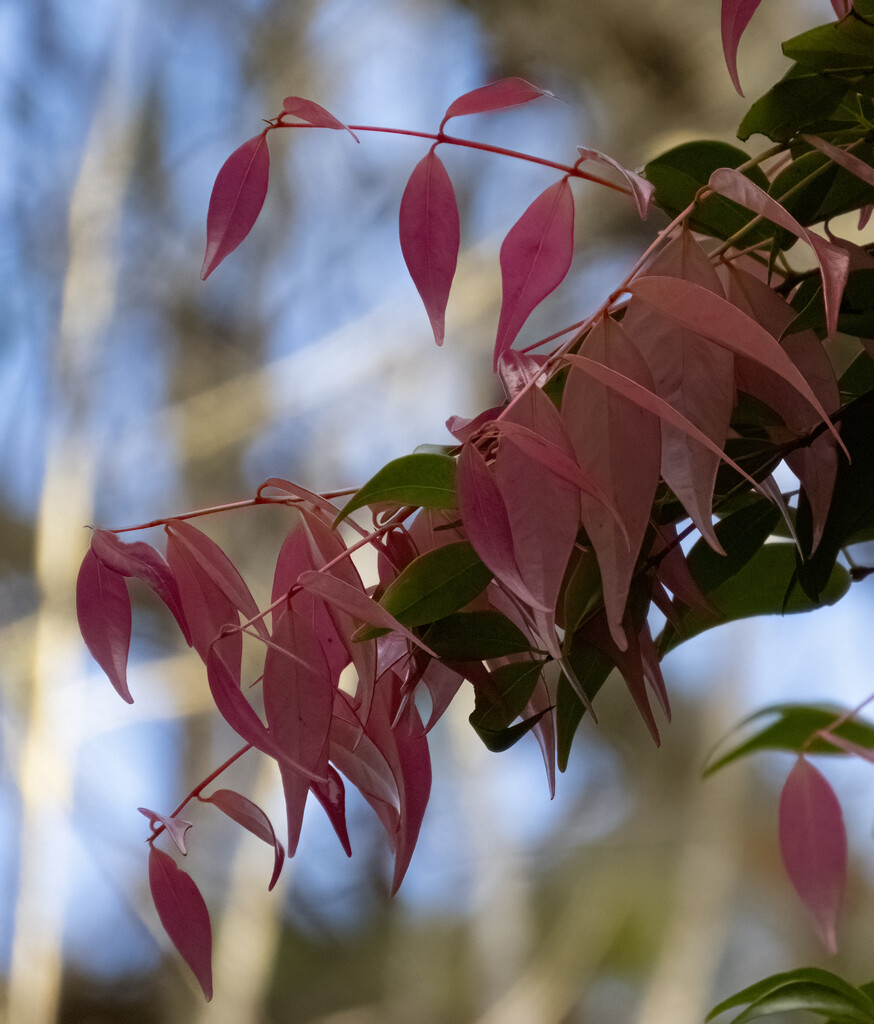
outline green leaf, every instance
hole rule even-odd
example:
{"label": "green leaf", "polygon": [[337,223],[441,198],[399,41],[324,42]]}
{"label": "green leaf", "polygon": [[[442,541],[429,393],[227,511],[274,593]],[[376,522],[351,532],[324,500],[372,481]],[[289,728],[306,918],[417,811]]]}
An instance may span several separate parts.
{"label": "green leaf", "polygon": [[708,618],[702,611],[687,609],[680,610],[678,626],[668,623],[657,641],[660,654],[664,654],[686,640],[716,625],[748,617],[770,614],[789,614],[812,611],[819,607],[833,604],[846,594],[850,586],[850,574],[841,566],[835,564],[817,602],[794,584],[796,548],[793,544],[778,542],[763,545],[744,566],[728,580],[706,595],[717,612],[717,616]]}
{"label": "green leaf", "polygon": [[[655,186],[654,202],[671,217],[676,216],[692,202],[700,189],[708,183],[711,173],[721,167],[735,168],[748,161],[748,154],[734,146],[719,141],[694,141],[677,146],[649,162],[644,169],[645,177]],[[720,195],[712,194],[699,203],[689,223],[693,228],[720,238],[728,238],[750,222],[754,215],[743,207]],[[750,230],[749,241],[763,241],[774,234],[775,228],[767,222]],[[744,174],[766,191],[770,182],[758,167],[751,167]]]}
{"label": "green leaf", "polygon": [[451,614],[432,623],[423,636],[424,643],[443,661],[481,661],[531,651],[531,644],[517,626],[498,611],[475,611]]}
{"label": "green leaf", "polygon": [[484,730],[492,733],[506,729],[522,712],[530,700],[543,669],[543,662],[539,660],[526,660],[499,667],[489,674],[494,688],[488,693],[481,689],[476,689],[475,710],[470,716],[470,722],[477,731]]}
{"label": "green leaf", "polygon": [[530,718],[508,728],[499,730],[492,730],[475,725],[471,719],[471,723],[487,748],[493,752],[503,752],[511,747],[533,728],[550,709],[546,708]]}
{"label": "green leaf", "polygon": [[[804,749],[811,754],[849,756],[823,739],[808,742],[813,735],[830,725],[848,710],[838,706],[803,704],[779,704],[759,710],[742,721],[722,740],[708,758],[703,772],[704,778],[744,756],[767,750],[790,751],[799,753]],[[866,721],[855,718],[843,723],[834,730],[835,734],[867,749],[874,749],[874,726]],[[724,746],[727,740],[739,732],[747,732],[751,723],[775,716],[775,720],[717,757],[716,752]]]}
{"label": "green leaf", "polygon": [[[562,674],[558,682],[556,702],[558,767],[563,773],[566,769],[573,740],[586,709],[566,676]],[[567,657],[571,667],[583,691],[592,702],[615,666],[606,655],[584,643],[574,635]]]}
{"label": "green leaf", "polygon": [[760,1017],[799,1009],[828,1015],[841,1024],[874,1024],[874,1004],[869,995],[831,972],[816,968],[804,968],[774,975],[746,988],[725,1000],[712,1009],[706,1018],[708,1022],[728,1010],[746,1004],[748,1009],[733,1019],[732,1024],[740,1024]]}
{"label": "green leaf", "polygon": [[334,528],[352,512],[367,505],[412,506],[441,509],[455,508],[457,504],[455,485],[455,460],[444,454],[422,452],[394,459],[385,466],[352,497],[334,521]]}
{"label": "green leaf", "polygon": [[707,542],[701,539],[692,547],[687,557],[687,566],[702,593],[708,594],[719,587],[743,568],[772,534],[781,518],[780,510],[776,505],[763,498],[723,518],[715,527],[715,533],[725,553],[721,555],[714,551]]}
{"label": "green leaf", "polygon": [[[445,617],[464,607],[486,588],[493,577],[491,572],[482,562],[469,542],[464,541],[446,545],[425,553],[412,561],[389,586],[380,599],[380,605],[404,625],[410,627],[424,625]],[[357,640],[366,640],[385,632],[377,628],[356,632]]]}
{"label": "green leaf", "polygon": [[874,27],[859,19],[851,17],[837,23],[832,22],[816,27],[786,41],[782,44],[783,54],[796,62],[799,68],[806,72],[833,73],[836,69],[849,70],[859,72],[874,71]]}
{"label": "green leaf", "polygon": [[790,72],[754,103],[743,119],[738,129],[738,137],[745,142],[752,134],[761,133],[776,142],[787,142],[801,130],[816,130],[818,123],[824,121],[838,106],[848,90],[848,84],[844,80],[824,78],[817,74],[802,74]]}
{"label": "green leaf", "polygon": [[845,401],[854,399],[869,391],[874,390],[874,360],[864,349],[853,361],[844,372],[839,381],[839,386],[842,397]]}

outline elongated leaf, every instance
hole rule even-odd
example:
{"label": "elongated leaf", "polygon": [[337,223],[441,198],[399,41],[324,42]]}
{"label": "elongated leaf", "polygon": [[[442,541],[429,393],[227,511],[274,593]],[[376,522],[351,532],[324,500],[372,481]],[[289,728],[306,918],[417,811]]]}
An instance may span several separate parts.
{"label": "elongated leaf", "polygon": [[327,783],[318,782],[311,785],[312,791],[325,811],[347,856],[351,857],[352,851],[346,819],[345,800],[345,788],[342,778],[334,767],[329,764],[327,771]]}
{"label": "elongated leaf", "polygon": [[563,179],[547,189],[536,198],[506,236],[500,251],[502,279],[502,303],[494,353],[495,370],[501,356],[512,344],[531,312],[561,283],[571,266],[574,238],[574,200],[568,181]]}
{"label": "elongated leaf", "polygon": [[842,812],[836,796],[822,773],[802,756],[798,758],[783,788],[780,801],[779,820],[781,854],[788,874],[802,901],[813,916],[819,936],[830,953],[837,953],[836,925],[844,889],[847,865],[847,844]]}
{"label": "elongated leaf", "polygon": [[156,828],[159,823],[163,825],[171,839],[183,855],[187,854],[185,838],[188,829],[192,827],[192,823],[180,818],[162,815],[146,807],[140,807],[136,809],[148,819],[152,828]]}
{"label": "elongated leaf", "polygon": [[[738,733],[746,736],[751,726],[762,719],[769,720],[767,725],[725,749],[727,736],[709,756],[703,772],[705,777],[743,757],[766,750],[792,751],[798,753],[840,755],[845,749],[835,745],[847,742],[863,751],[874,752],[874,725],[857,718],[851,718],[833,729],[829,728],[846,713],[846,709],[835,706],[788,704],[780,704],[761,709],[740,722],[729,736],[733,737]],[[826,737],[816,738],[824,729],[830,729]]]}
{"label": "elongated leaf", "polygon": [[248,587],[233,563],[217,544],[185,520],[172,520],[165,528],[169,536],[174,537],[188,552],[190,556],[204,571],[219,590],[246,619],[255,619],[254,626],[264,639],[268,638],[269,632],[263,619],[259,617],[259,609]]}
{"label": "elongated leaf", "polygon": [[391,892],[396,894],[402,882],[413,854],[429,800],[432,780],[432,772],[428,743],[424,728],[414,703],[410,702],[406,713],[393,730],[403,787],[400,823]]}
{"label": "elongated leaf", "polygon": [[554,96],[550,92],[539,88],[519,77],[509,77],[494,82],[464,94],[453,102],[446,111],[441,126],[441,130],[448,120],[453,117],[493,111],[523,104],[544,96]]}
{"label": "elongated leaf", "polygon": [[458,542],[439,547],[420,556],[410,563],[388,588],[379,603],[400,622],[409,627],[426,624],[460,610],[484,590],[493,577],[492,572],[484,565],[469,542]]}
{"label": "elongated leaf", "polygon": [[212,999],[212,937],[208,910],[198,888],[190,876],[178,867],[171,856],[151,845],[149,855],[149,881],[151,894],[162,926],[175,947],[194,974],[207,1000]]}
{"label": "elongated leaf", "polygon": [[144,542],[124,543],[112,532],[97,529],[92,536],[91,546],[100,561],[111,570],[123,576],[138,578],[149,586],[171,611],[187,643],[191,645],[190,631],[182,607],[178,585],[167,563],[154,548]]}
{"label": "elongated leaf", "polygon": [[[750,1019],[781,1011],[777,1008],[781,991],[796,997],[808,997],[807,1004],[797,1003],[788,1009],[816,1009],[812,1002],[818,997],[826,998],[830,995],[844,1000],[844,1010],[852,1021],[865,1024],[874,1017],[874,1001],[861,989],[856,988],[837,975],[819,968],[802,968],[797,970],[772,975],[744,989],[721,1002],[711,1010],[706,1019],[708,1022],[728,1010],[748,1003],[764,1011],[746,1019]],[[777,997],[774,1004],[769,1001],[771,997]]]}
{"label": "elongated leaf", "polygon": [[207,241],[201,276],[204,281],[228,254],[240,245],[252,228],[262,208],[268,187],[269,173],[269,155],[266,130],[245,143],[232,153],[219,171],[211,195],[207,217]]}
{"label": "elongated leaf", "polygon": [[459,218],[454,190],[444,165],[432,148],[413,170],[401,200],[399,226],[401,248],[408,270],[425,306],[437,345],[443,344],[445,329],[445,312],[456,267],[460,240]]}
{"label": "elongated leaf", "polygon": [[457,501],[455,490],[455,460],[445,455],[433,453],[414,453],[391,461],[374,475],[347,503],[334,521],[334,528],[353,511],[366,506],[393,506],[412,505],[427,508],[447,509],[456,507]]}
{"label": "elongated leaf", "polygon": [[874,185],[874,167],[862,160],[853,153],[835,146],[823,139],[815,136],[805,134],[801,137],[810,145],[817,149],[843,168],[870,185]]}
{"label": "elongated leaf", "polygon": [[126,674],[131,632],[131,607],[127,587],[123,577],[105,566],[90,547],[82,561],[76,584],[76,604],[79,629],[89,651],[106,674],[115,689],[126,702],[134,703],[127,682]]}
{"label": "elongated leaf", "polygon": [[737,52],[741,36],[749,23],[761,0],[722,0],[721,15],[721,23],[722,41],[724,56],[731,80],[737,92],[742,96],[744,95],[740,85],[737,64]]}
{"label": "elongated leaf", "polygon": [[629,185],[640,217],[645,220],[648,215],[655,189],[654,185],[641,175],[626,168],[611,157],[597,150],[577,146],[581,158],[594,160],[618,171]]}
{"label": "elongated leaf", "polygon": [[531,643],[515,624],[497,610],[455,613],[433,623],[424,634],[425,641],[434,649],[441,660],[453,662],[477,662],[531,651]]}
{"label": "elongated leaf", "polygon": [[295,117],[314,126],[337,130],[345,130],[354,138],[356,142],[360,142],[358,136],[345,124],[320,105],[311,100],[295,96],[285,97],[283,104],[283,113]]}
{"label": "elongated leaf", "polygon": [[839,441],[839,436],[810,386],[789,357],[767,330],[731,303],[698,285],[678,278],[650,276],[638,278],[629,285],[629,290],[638,298],[688,328],[691,332],[709,339],[768,368],[789,383],[806,399]]}
{"label": "elongated leaf", "polygon": [[784,208],[745,176],[730,168],[723,168],[713,172],[710,178],[710,186],[717,192],[730,198],[772,221],[808,243],[813,248],[821,269],[826,312],[827,327],[830,334],[836,332],[838,314],[849,271],[850,257],[846,250],[807,230],[788,214]]}
{"label": "elongated leaf", "polygon": [[234,821],[274,848],[274,867],[268,890],[272,890],[279,878],[285,859],[285,852],[282,844],[278,839],[269,818],[258,805],[238,792],[227,789],[221,789],[202,799],[213,804]]}

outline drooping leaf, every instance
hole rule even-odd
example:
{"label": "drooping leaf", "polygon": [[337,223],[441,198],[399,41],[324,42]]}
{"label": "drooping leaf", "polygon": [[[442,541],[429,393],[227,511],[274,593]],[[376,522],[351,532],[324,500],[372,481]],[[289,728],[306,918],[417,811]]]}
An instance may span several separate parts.
{"label": "drooping leaf", "polygon": [[441,660],[452,662],[477,662],[531,651],[531,643],[517,626],[499,611],[457,612],[433,623],[424,634],[424,639]]}
{"label": "drooping leaf", "polygon": [[537,87],[523,79],[516,77],[509,77],[494,82],[466,93],[454,101],[447,109],[441,124],[441,131],[449,119],[453,117],[499,110],[523,104],[544,96],[552,96],[553,94]]}
{"label": "drooping leaf", "polygon": [[347,857],[352,857],[352,851],[346,819],[345,800],[345,788],[342,778],[333,766],[329,764],[327,770],[327,783],[316,782],[311,784],[312,791],[327,815]]}
{"label": "drooping leaf", "polygon": [[445,313],[452,282],[455,273],[460,240],[459,216],[453,186],[444,165],[432,148],[413,170],[401,200],[399,225],[401,248],[408,270],[425,306],[437,344],[442,345],[445,331]]}
{"label": "drooping leaf", "polygon": [[647,219],[653,196],[655,186],[640,174],[626,168],[611,157],[597,150],[577,146],[578,152],[582,158],[594,160],[618,171],[623,177],[631,189],[640,219]]}
{"label": "drooping leaf", "polygon": [[488,673],[492,685],[489,690],[475,687],[476,706],[470,717],[470,722],[477,731],[481,729],[493,733],[507,729],[514,720],[521,715],[529,701],[543,669],[543,662],[539,660],[515,662],[501,666]]}
{"label": "drooping leaf", "polygon": [[352,496],[334,521],[334,528],[352,512],[365,506],[392,506],[413,505],[426,508],[448,509],[456,507],[457,501],[455,491],[455,460],[445,455],[433,453],[414,453],[391,461],[379,471]]}
{"label": "drooping leaf", "polygon": [[115,689],[126,702],[133,703],[127,682],[126,674],[131,632],[131,607],[127,587],[123,577],[105,566],[90,547],[82,561],[76,584],[76,604],[79,629],[89,651],[106,674]]}
{"label": "drooping leaf", "polygon": [[[743,757],[766,750],[792,751],[798,753],[838,755],[842,752],[826,738],[815,738],[825,729],[837,740],[845,740],[865,750],[874,750],[874,725],[854,717],[842,722],[836,727],[830,728],[846,714],[846,709],[836,706],[800,704],[778,704],[761,709],[741,721],[708,757],[703,773],[705,777]],[[769,723],[747,736],[751,726],[763,718]],[[726,742],[738,733],[745,737],[733,743],[725,750]]]}
{"label": "drooping leaf", "polygon": [[430,754],[426,734],[414,703],[410,702],[404,715],[397,723],[393,730],[403,786],[400,823],[391,893],[396,893],[402,882],[413,854],[429,800],[432,780]]}
{"label": "drooping leaf", "polygon": [[100,561],[111,570],[123,576],[138,578],[149,586],[171,611],[187,643],[191,645],[190,631],[182,607],[178,586],[167,563],[153,547],[143,542],[124,543],[112,532],[96,529],[92,535],[91,546]]}
{"label": "drooping leaf", "polygon": [[498,753],[506,751],[516,744],[521,738],[533,730],[542,720],[547,713],[549,709],[544,709],[534,715],[514,725],[498,729],[475,724],[471,715],[471,723],[481,740],[490,751]]}
{"label": "drooping leaf", "polygon": [[272,890],[277,882],[284,863],[285,853],[282,843],[278,839],[269,818],[258,805],[238,792],[227,789],[221,789],[202,799],[215,805],[226,815],[274,849],[274,867],[268,890]]}
{"label": "drooping leaf", "polygon": [[827,328],[831,334],[837,329],[837,318],[843,292],[849,272],[849,254],[842,248],[805,229],[763,190],[743,175],[731,168],[723,168],[711,173],[710,185],[715,191],[732,199],[770,220],[808,243],[813,249],[820,265],[825,301]]}
{"label": "drooping leaf", "polygon": [[284,611],[277,619],[265,659],[263,679],[264,708],[270,737],[288,757],[307,771],[307,776],[280,763],[288,826],[287,852],[290,857],[296,852],[311,776],[327,778],[328,760],[328,742],[336,680],[331,678],[330,670],[315,633],[291,611]]}
{"label": "drooping leaf", "polygon": [[780,801],[779,822],[781,855],[788,874],[802,901],[813,916],[819,936],[829,953],[837,953],[836,925],[844,889],[847,865],[847,844],[842,812],[838,801],[826,778],[802,755],[797,760],[783,788]]}
{"label": "drooping leaf", "polygon": [[494,353],[495,370],[502,354],[509,349],[531,312],[561,283],[571,266],[574,238],[574,200],[568,180],[563,179],[548,188],[536,198],[508,233],[501,247],[500,256],[502,279],[502,302]]}
{"label": "drooping leaf", "polygon": [[144,807],[140,807],[136,809],[148,819],[152,828],[156,828],[158,823],[163,825],[171,839],[183,855],[187,854],[185,838],[188,829],[192,827],[192,823],[177,817],[163,815]]}
{"label": "drooping leaf", "polygon": [[740,96],[744,95],[740,85],[737,64],[737,52],[741,36],[749,23],[761,0],[722,0],[721,15],[721,22],[722,42],[725,61],[733,84]]}
{"label": "drooping leaf", "polygon": [[198,888],[191,877],[177,866],[173,857],[151,845],[149,855],[149,881],[151,894],[162,926],[175,947],[194,974],[207,1000],[212,999],[212,938],[208,910]]}
{"label": "drooping leaf", "polygon": [[265,199],[269,181],[269,155],[266,130],[245,143],[232,153],[220,170],[212,190],[207,217],[207,243],[201,274],[203,281],[246,238],[258,217]]}
{"label": "drooping leaf", "polygon": [[[579,685],[591,704],[614,668],[614,664],[606,655],[585,643],[579,634],[574,634],[566,657]],[[567,768],[571,746],[579,724],[587,710],[566,675],[562,675],[558,683],[556,706],[558,767],[563,773]]]}
{"label": "drooping leaf", "polygon": [[285,98],[283,102],[283,112],[288,115],[293,116],[314,126],[337,130],[346,130],[356,142],[360,142],[359,138],[347,125],[340,121],[323,107],[313,101],[301,97],[291,96]]}

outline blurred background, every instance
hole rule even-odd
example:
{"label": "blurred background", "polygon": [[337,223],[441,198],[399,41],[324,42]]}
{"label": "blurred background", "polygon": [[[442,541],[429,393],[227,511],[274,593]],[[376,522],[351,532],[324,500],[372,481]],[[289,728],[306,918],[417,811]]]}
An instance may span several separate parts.
{"label": "blurred background", "polygon": [[[721,60],[718,3],[671,0],[149,0],[6,0],[0,6],[0,737],[0,1019],[13,1024],[179,1021],[468,1024],[694,1024],[722,997],[768,973],[813,963],[834,968],[858,984],[874,977],[870,953],[872,797],[866,769],[827,765],[850,820],[853,863],[839,960],[828,962],[782,874],[776,840],[776,797],[792,758],[766,755],[701,782],[705,752],[744,713],[777,700],[828,698],[855,704],[867,695],[870,600],[863,588],[807,620],[744,622],[681,647],[665,664],[675,715],[655,751],[620,684],[604,689],[600,727],[584,726],[552,803],[533,738],[501,756],[487,753],[468,726],[465,694],[431,735],[436,785],[417,852],[399,896],[388,900],[389,856],[370,809],[348,795],[353,858],[347,860],[318,808],[308,814],[299,851],[270,895],[271,851],[207,806],[196,808],[187,864],[213,914],[216,996],[207,1006],[159,926],[147,892],[144,806],[166,813],[236,747],[212,710],[201,662],[177,640],[168,614],[142,591],[135,595],[130,708],[120,701],[83,648],[74,621],[74,581],[92,524],[115,528],[249,496],[267,476],[285,476],[316,490],[355,485],[420,442],[446,443],[449,414],[472,416],[498,397],[489,369],[500,294],[497,254],[503,234],[554,176],[548,170],[468,151],[443,153],[462,205],[462,250],[443,349],[436,348],[397,244],[397,210],[407,175],[426,147],[399,137],[308,131],[271,134],[272,182],[263,216],[247,241],[204,285],[199,278],[209,191],[222,161],[292,94],[316,99],[346,122],[434,130],[451,99],[496,77],[520,74],[560,97],[455,125],[457,133],[572,163],[578,144],[600,149],[633,168],[674,143],[700,135],[729,140],[748,103],[734,94]],[[589,313],[663,223],[656,213],[643,225],[623,197],[578,184],[578,250],[571,276],[524,328],[525,344]],[[741,79],[752,99],[783,72],[778,41],[831,16],[827,0],[767,0],[741,46]],[[290,520],[281,508],[259,508],[214,517],[203,524],[243,570],[257,598],[269,593],[272,563]],[[245,791],[282,822],[276,774],[252,756],[221,783]]]}

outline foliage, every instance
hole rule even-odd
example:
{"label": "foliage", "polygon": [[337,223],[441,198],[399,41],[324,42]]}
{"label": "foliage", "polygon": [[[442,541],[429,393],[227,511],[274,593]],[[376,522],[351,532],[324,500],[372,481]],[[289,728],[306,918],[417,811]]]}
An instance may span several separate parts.
{"label": "foliage", "polygon": [[[461,238],[455,191],[437,148],[456,144],[550,166],[559,174],[510,227],[500,251],[502,298],[492,360],[507,400],[470,420],[449,419],[454,445],[423,449],[392,461],[355,493],[318,494],[273,477],[250,500],[165,518],[166,558],[145,542],[122,543],[116,531],[95,530],[80,571],[77,599],[82,637],[120,695],[131,702],[126,670],[132,618],[126,578],[140,579],[160,597],[203,662],[216,707],[244,744],[167,815],[142,809],[151,822],[149,880],[160,920],[210,998],[210,918],[196,884],[155,841],[165,832],[184,856],[190,822],[179,816],[196,801],[211,804],[275,849],[273,883],[298,842],[305,803],[313,793],[349,854],[344,785],[357,786],[384,828],[395,859],[392,892],[400,886],[414,850],[432,785],[427,736],[466,681],[475,692],[472,726],[490,750],[504,750],[530,731],[540,744],[551,791],[566,764],[577,727],[616,668],[655,743],[671,710],[659,660],[700,631],[744,616],[807,612],[840,599],[868,571],[839,558],[874,527],[874,468],[872,458],[874,259],[859,237],[874,204],[874,2],[837,0],[838,20],[785,43],[793,68],[745,115],[738,136],[764,135],[775,144],[758,155],[707,139],[677,147],[635,172],[584,146],[569,166],[447,135],[450,119],[548,100],[551,95],[516,77],[489,84],[451,102],[435,134],[342,123],[313,101],[289,96],[280,114],[230,156],[216,178],[208,213],[204,279],[245,240],[266,201],[272,133],[303,126],[345,131],[357,142],[364,133],[388,131],[424,138],[432,145],[412,171],[400,203],[400,246],[439,345]],[[827,948],[833,949],[848,854],[840,805],[809,755],[828,753],[874,759],[874,729],[849,710],[791,705],[765,709],[772,722],[709,762],[708,773],[761,749],[792,750],[798,755],[780,798],[780,838],[784,865]],[[655,205],[672,219],[596,311],[544,340],[513,348],[533,310],[564,281],[574,255],[574,180],[605,187],[632,200],[643,219]],[[271,602],[260,608],[233,562],[191,519],[264,503],[284,505],[293,525],[276,557]],[[874,1021],[871,996],[823,971],[808,969],[766,979],[718,1005],[713,1014],[747,1004],[736,1022],[799,1007],[842,1021]],[[223,788],[204,794],[231,764],[253,747],[277,761],[288,817],[285,849],[262,811],[243,795]],[[731,77],[739,89],[735,52],[758,2],[723,0],[723,39]],[[254,682],[242,676],[244,636],[263,648],[263,671]],[[800,490],[782,494],[772,475],[783,462],[796,474]],[[375,556],[376,577],[364,582],[356,556],[366,548]],[[652,608],[665,618],[659,637],[651,634]],[[429,719],[420,719],[418,695],[430,697]]]}

